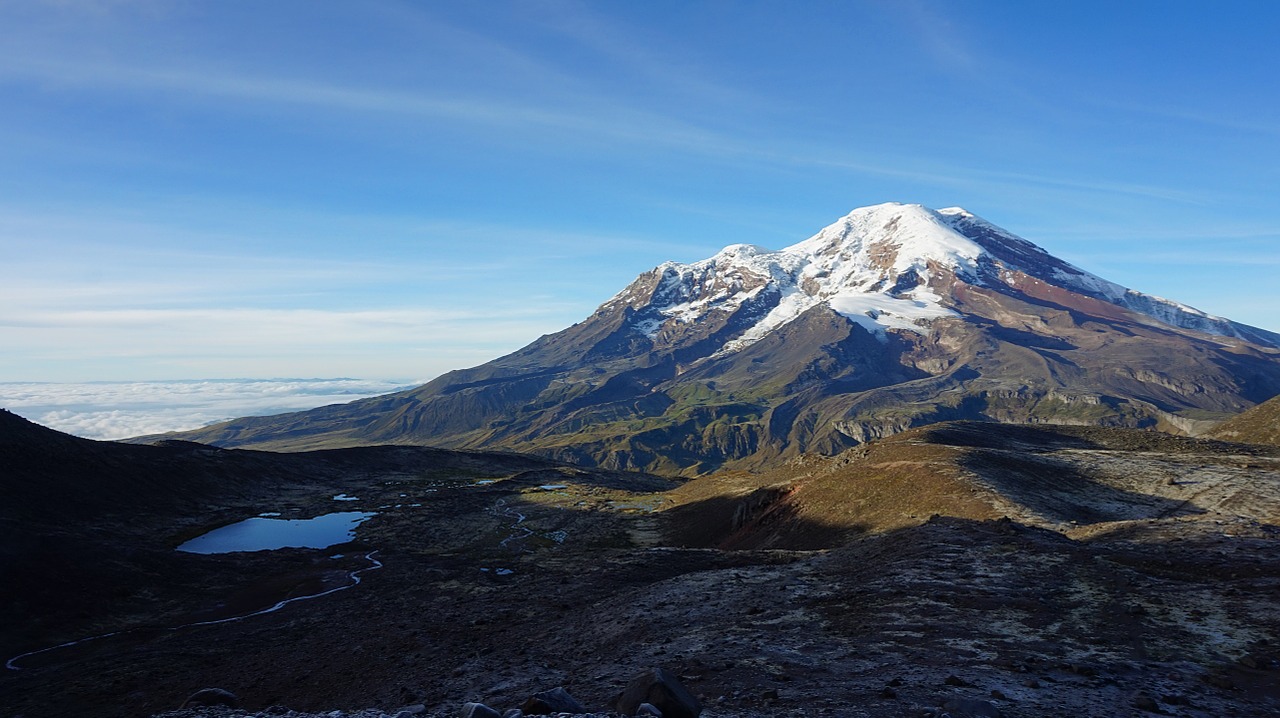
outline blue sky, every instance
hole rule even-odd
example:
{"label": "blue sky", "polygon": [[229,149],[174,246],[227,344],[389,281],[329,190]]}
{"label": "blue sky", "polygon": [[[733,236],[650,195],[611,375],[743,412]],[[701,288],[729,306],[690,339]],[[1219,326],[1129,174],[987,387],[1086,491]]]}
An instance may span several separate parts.
{"label": "blue sky", "polygon": [[1269,2],[540,2],[0,2],[0,380],[61,381],[348,375],[410,382],[488,360],[583,318],[638,274],[666,260],[694,261],[738,241],[779,248],[805,238],[855,207],[891,200],[966,208],[1109,280],[1268,329],[1280,331],[1280,202],[1279,5]]}

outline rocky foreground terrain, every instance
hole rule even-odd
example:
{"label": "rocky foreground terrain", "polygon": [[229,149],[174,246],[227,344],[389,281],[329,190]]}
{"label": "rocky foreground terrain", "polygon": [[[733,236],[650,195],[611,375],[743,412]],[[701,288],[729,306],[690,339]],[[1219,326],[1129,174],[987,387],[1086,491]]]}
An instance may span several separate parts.
{"label": "rocky foreground terrain", "polygon": [[[0,507],[3,632],[0,649],[15,668],[0,675],[0,714],[8,716],[145,716],[178,709],[195,691],[213,687],[234,693],[240,710],[263,715],[455,715],[470,701],[502,711],[520,707],[534,694],[560,686],[597,716],[641,671],[663,667],[702,703],[704,716],[1100,715],[1265,716],[1280,710],[1280,449],[1118,429],[955,423],[919,428],[827,458],[799,457],[769,472],[720,474],[684,482],[640,474],[588,470],[540,458],[391,447],[280,455],[186,444],[129,446],[72,439],[4,414],[0,445]],[[336,509],[377,512],[341,547],[211,555],[178,554],[173,547],[207,529],[264,512],[310,517]],[[241,715],[224,707],[170,715]],[[279,603],[348,587],[235,621]],[[50,645],[115,632],[110,636],[51,650]]]}

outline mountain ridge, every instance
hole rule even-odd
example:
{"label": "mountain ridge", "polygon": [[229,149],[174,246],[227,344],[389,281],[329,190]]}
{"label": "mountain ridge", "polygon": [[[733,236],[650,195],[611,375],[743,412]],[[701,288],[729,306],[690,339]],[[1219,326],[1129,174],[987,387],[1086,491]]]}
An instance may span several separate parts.
{"label": "mountain ridge", "polygon": [[922,424],[951,419],[1144,427],[1193,434],[1280,392],[1280,336],[1122,287],[1053,257],[1038,246],[957,207],[941,211],[892,203],[857,209],[811,237],[777,252],[739,243],[694,264],[665,263],[643,274],[579,323],[478,367],[451,372],[413,390],[276,417],[239,419],[177,436],[213,444],[290,450],[378,443],[423,443],[449,448],[494,448],[535,453],[589,465],[695,475],[727,466],[747,468],[806,452],[833,453]]}

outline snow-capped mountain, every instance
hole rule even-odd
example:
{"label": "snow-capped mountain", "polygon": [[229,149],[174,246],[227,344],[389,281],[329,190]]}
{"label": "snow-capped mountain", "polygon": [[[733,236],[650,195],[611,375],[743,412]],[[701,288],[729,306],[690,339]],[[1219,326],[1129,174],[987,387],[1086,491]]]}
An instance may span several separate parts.
{"label": "snow-capped mountain", "polygon": [[294,414],[233,421],[181,436],[222,445],[296,449],[377,443],[424,443],[450,448],[499,448],[542,453],[587,464],[696,474],[727,465],[754,466],[806,452],[828,453],[922,424],[949,419],[1139,426],[1194,433],[1280,392],[1280,336],[1119,286],[1055,258],[1041,248],[960,208],[933,210],[917,205],[883,204],[855,210],[809,238],[778,251],[736,243],[700,263],[666,263],[642,275],[581,322],[477,368],[451,372],[418,389]]}
{"label": "snow-capped mountain", "polygon": [[634,328],[654,341],[682,325],[703,321],[709,314],[751,310],[756,321],[739,336],[727,342],[720,353],[738,351],[819,305],[826,306],[884,340],[888,329],[924,333],[932,319],[960,316],[947,298],[956,283],[995,288],[1001,285],[1024,291],[1037,281],[1137,312],[1165,325],[1280,347],[1280,335],[1241,325],[1168,300],[1127,289],[1057,259],[1039,247],[958,207],[934,211],[922,206],[889,203],[857,209],[810,238],[777,252],[746,244],[730,245],[710,259],[690,264],[665,263],[604,304],[604,312],[622,303],[635,311]]}

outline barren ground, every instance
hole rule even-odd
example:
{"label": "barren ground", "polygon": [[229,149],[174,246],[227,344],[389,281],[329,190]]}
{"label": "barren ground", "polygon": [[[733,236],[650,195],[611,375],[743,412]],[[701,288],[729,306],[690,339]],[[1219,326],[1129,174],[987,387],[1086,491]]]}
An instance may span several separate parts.
{"label": "barren ground", "polygon": [[[28,657],[0,677],[0,716],[143,716],[177,707],[194,690],[214,686],[234,691],[249,709],[393,709],[418,702],[443,715],[469,699],[512,708],[532,693],[562,684],[589,707],[601,710],[631,675],[654,664],[674,671],[707,706],[706,715],[912,716],[956,696],[988,701],[1007,716],[1086,715],[1264,716],[1280,714],[1280,454],[1261,448],[1076,429],[1015,431],[963,423],[874,443],[840,458],[798,462],[772,475],[724,475],[675,486],[659,478],[560,467],[400,460],[373,468],[334,464],[264,492],[242,491],[196,512],[104,515],[89,526],[43,524],[46,562],[29,560],[34,549],[6,553],[4,607],[20,620],[0,638],[4,657],[122,628],[126,633]],[[376,511],[351,544],[333,548],[198,556],[175,553],[174,545],[209,528],[270,510],[301,516],[352,509]],[[239,621],[167,630],[196,621],[235,616],[344,583],[374,549],[383,568],[366,572],[357,587]],[[361,499],[335,505],[337,492]]]}

